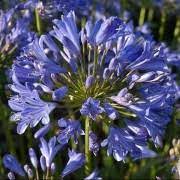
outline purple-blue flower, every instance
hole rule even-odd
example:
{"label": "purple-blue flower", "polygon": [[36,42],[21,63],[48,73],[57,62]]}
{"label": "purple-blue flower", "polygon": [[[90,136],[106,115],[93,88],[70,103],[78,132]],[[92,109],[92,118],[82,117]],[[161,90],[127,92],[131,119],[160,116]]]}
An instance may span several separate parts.
{"label": "purple-blue flower", "polygon": [[98,100],[92,99],[94,98],[89,97],[84,103],[82,106],[82,108],[80,110],[81,114],[85,116],[87,116],[92,119],[95,120],[96,120],[96,117],[100,114],[104,112],[103,108],[100,106],[100,101]]}
{"label": "purple-blue flower", "polygon": [[107,154],[110,155],[112,154],[114,158],[118,161],[124,161],[124,160],[127,154],[130,153],[132,157],[136,159],[141,158],[150,157],[154,157],[155,155],[155,153],[147,148],[146,145],[146,139],[142,136],[134,136],[129,133],[128,132],[126,129],[122,129],[115,127],[111,127],[110,130],[108,138],[104,140],[101,144],[102,147],[107,146]]}
{"label": "purple-blue flower", "polygon": [[85,178],[85,180],[93,180],[91,179],[96,180],[100,180],[103,178],[99,177],[99,172],[96,168],[90,175]]}
{"label": "purple-blue flower", "polygon": [[49,131],[51,128],[52,127],[50,123],[46,125],[45,125],[41,128],[34,134],[34,138],[37,138],[38,139],[45,136]]}
{"label": "purple-blue flower", "polygon": [[[42,154],[45,159],[46,164],[46,168],[50,168],[51,166],[51,164],[56,155],[63,146],[55,143],[57,143],[56,137],[55,136],[53,137],[48,141],[50,142],[48,142],[43,138],[40,139],[40,150]],[[40,163],[43,164],[43,162]],[[43,166],[42,164],[41,167]],[[43,161],[42,159],[41,161]]]}
{"label": "purple-blue flower", "polygon": [[108,117],[113,120],[117,119],[119,116],[119,115],[116,109],[112,107],[109,103],[105,103],[104,106],[105,113],[107,113]]}
{"label": "purple-blue flower", "polygon": [[28,126],[32,127],[31,128],[36,126],[41,120],[42,124],[48,124],[50,121],[49,115],[56,105],[53,103],[48,103],[41,100],[37,91],[35,90],[33,90],[26,94],[22,94],[24,93],[11,97],[11,98],[9,101],[9,106],[17,113],[13,114],[13,115],[11,119],[14,121],[17,121],[18,125],[17,126],[17,132],[20,134],[24,133]]}
{"label": "purple-blue flower", "polygon": [[[155,153],[147,148],[149,139],[157,146],[162,144],[162,139],[167,125],[170,120],[177,90],[174,80],[170,73],[167,63],[167,57],[162,46],[157,45],[151,38],[144,37],[134,31],[131,23],[125,24],[120,18],[114,17],[99,19],[94,24],[92,20],[87,21],[82,29],[78,29],[74,12],[70,11],[67,15],[63,15],[60,20],[55,18],[53,30],[48,34],[35,39],[14,62],[10,74],[13,82],[10,87],[16,95],[12,97],[9,102],[12,109],[16,112],[10,119],[17,120],[18,128],[18,133],[23,133],[28,126],[34,127],[41,121],[46,126],[36,132],[35,137],[40,137],[41,144],[40,149],[42,153],[40,160],[41,167],[43,171],[52,166],[54,156],[62,146],[68,143],[71,138],[77,143],[83,132],[81,126],[86,130],[85,139],[85,144],[89,143],[89,150],[96,154],[100,147],[98,143],[101,139],[100,135],[97,140],[96,131],[100,129],[104,123],[109,130],[108,137],[102,142],[102,146],[107,146],[107,155],[113,155],[117,161],[124,161],[128,153],[134,159],[149,157],[154,157]],[[70,159],[62,174],[63,177],[82,166],[85,162],[85,158],[83,154],[69,151],[69,155]],[[57,137],[51,138],[48,144],[43,137],[49,130],[49,115],[51,114],[53,118],[51,132],[56,132]],[[56,145],[57,141],[61,144]],[[85,121],[85,126],[82,125]]]}
{"label": "purple-blue flower", "polygon": [[76,153],[74,150],[69,150],[68,152],[69,160],[66,165],[66,166],[63,171],[62,170],[61,176],[64,177],[80,168],[84,165],[85,161],[85,157],[84,154],[80,153]]}
{"label": "purple-blue flower", "polygon": [[81,129],[81,125],[79,121],[78,120],[74,120],[61,118],[58,122],[59,127],[61,128],[59,133],[57,137],[57,141],[61,144],[67,144],[69,142],[70,138],[74,138],[73,139],[76,144],[78,143],[78,139],[79,135],[84,135],[84,131]]}
{"label": "purple-blue flower", "polygon": [[94,155],[96,156],[100,148],[100,146],[98,142],[98,138],[97,138],[96,134],[91,131],[89,134],[89,149],[92,153],[93,152]]}

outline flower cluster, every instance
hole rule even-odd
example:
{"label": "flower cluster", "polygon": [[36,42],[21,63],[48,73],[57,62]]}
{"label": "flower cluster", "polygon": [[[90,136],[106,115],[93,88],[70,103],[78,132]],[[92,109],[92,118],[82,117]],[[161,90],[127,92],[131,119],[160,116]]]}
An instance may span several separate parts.
{"label": "flower cluster", "polygon": [[[0,17],[0,33],[9,32],[9,36],[0,36],[0,42],[5,43],[0,50],[1,54],[9,48],[11,43],[18,43],[20,35],[31,43],[24,44],[20,55],[14,60],[10,72],[11,83],[9,87],[13,93],[8,103],[13,112],[10,120],[17,124],[17,133],[22,135],[30,128],[37,131],[33,135],[39,144],[39,153],[32,148],[29,149],[29,157],[31,164],[25,164],[24,169],[12,154],[6,154],[3,159],[4,166],[11,171],[8,174],[9,179],[14,179],[16,174],[31,179],[35,177],[38,180],[39,178],[48,179],[56,173],[56,157],[66,150],[67,145],[69,148],[68,153],[69,159],[62,172],[58,171],[58,176],[65,177],[85,165],[87,179],[100,179],[97,169],[91,173],[90,160],[92,155],[97,156],[101,148],[107,148],[107,156],[112,155],[116,161],[126,161],[127,156],[137,159],[155,157],[156,153],[148,148],[148,143],[152,141],[155,147],[163,146],[163,137],[173,111],[173,104],[178,96],[179,90],[168,66],[169,63],[178,64],[178,56],[169,53],[163,44],[157,44],[150,35],[145,35],[145,26],[134,31],[132,23],[126,23],[117,17],[99,18],[95,22],[90,18],[79,27],[74,10],[87,6],[90,1],[60,1],[49,1],[54,9],[63,13],[60,19],[53,19],[53,28],[46,34],[32,37],[26,30],[27,25],[17,21],[17,27],[10,30],[8,26],[15,10],[8,11]],[[48,11],[49,4],[44,5],[31,0],[26,3],[20,4],[15,8],[20,9],[32,8],[53,15],[52,11]],[[47,142],[46,138],[48,133],[52,136]],[[39,159],[36,154],[40,154]],[[31,38],[30,42],[27,36]]]}
{"label": "flower cluster", "polygon": [[0,56],[1,60],[5,59],[6,57],[7,56],[13,53],[17,48],[20,49],[25,46],[33,40],[35,35],[34,33],[30,31],[29,26],[29,25],[31,21],[31,9],[28,7],[21,7],[20,9],[20,4],[11,9],[6,11],[0,10]]}

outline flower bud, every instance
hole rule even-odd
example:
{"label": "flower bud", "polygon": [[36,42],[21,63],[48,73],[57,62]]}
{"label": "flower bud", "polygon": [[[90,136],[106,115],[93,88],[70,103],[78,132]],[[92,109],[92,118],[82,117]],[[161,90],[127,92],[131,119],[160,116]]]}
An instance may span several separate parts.
{"label": "flower bud", "polygon": [[86,89],[90,88],[94,83],[95,79],[92,75],[91,75],[87,77],[85,84]]}
{"label": "flower bud", "polygon": [[13,172],[9,172],[8,175],[9,180],[15,180],[15,176]]}
{"label": "flower bud", "polygon": [[42,156],[41,155],[40,160],[41,169],[45,172],[46,168],[46,161],[44,156]]}
{"label": "flower bud", "polygon": [[29,154],[30,160],[32,164],[34,167],[35,168],[37,169],[38,165],[38,162],[36,154],[33,148],[30,148],[29,150]]}
{"label": "flower bud", "polygon": [[51,164],[51,173],[53,176],[56,170],[56,166],[54,162],[52,163]]}
{"label": "flower bud", "polygon": [[27,174],[28,172],[28,176],[31,180],[33,177],[33,173],[32,169],[29,168]]}

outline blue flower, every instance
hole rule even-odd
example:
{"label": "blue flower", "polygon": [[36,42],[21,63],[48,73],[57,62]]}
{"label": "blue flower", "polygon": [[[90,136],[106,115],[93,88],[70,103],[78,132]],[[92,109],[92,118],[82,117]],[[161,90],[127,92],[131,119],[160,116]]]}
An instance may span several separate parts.
{"label": "blue flower", "polygon": [[6,56],[4,55],[12,55],[12,54],[15,50],[19,52],[20,49],[25,46],[29,43],[34,39],[35,33],[31,32],[29,28],[29,26],[30,22],[28,18],[22,15],[21,17],[13,7],[6,12],[0,11],[0,52],[3,58]]}
{"label": "blue flower", "polygon": [[95,24],[93,28],[91,21],[88,21],[85,26],[86,30],[87,41],[90,45],[94,46],[99,45],[105,43],[109,41],[111,41],[117,38],[123,34],[124,34],[124,30],[125,26],[121,20],[119,18],[115,17],[111,17],[109,18],[104,20],[104,21],[100,19]]}
{"label": "blue flower", "polygon": [[70,54],[72,58],[73,57],[76,57],[80,55],[80,46],[79,37],[80,39],[77,28],[75,21],[75,16],[74,12],[71,11],[67,16],[63,16],[62,19],[63,20],[56,20],[52,21],[54,22],[56,26],[54,26],[54,30],[52,32],[51,30],[51,35],[52,35],[56,38],[63,44],[65,52],[68,52],[66,53],[67,55]]}
{"label": "blue flower", "polygon": [[80,110],[81,114],[87,116],[92,119],[95,120],[96,120],[96,118],[99,114],[103,113],[104,110],[103,109],[100,105],[100,101],[98,100],[92,99],[94,98],[89,97],[84,103],[82,106],[82,108]]}
{"label": "blue flower", "polygon": [[[107,19],[101,19],[95,22],[88,21],[82,29],[78,30],[76,23],[74,12],[70,11],[67,15],[63,15],[60,20],[54,20],[54,29],[47,35],[43,35],[33,41],[15,61],[10,76],[12,77],[13,83],[10,87],[17,95],[11,98],[9,103],[12,109],[16,112],[11,119],[17,120],[18,126],[18,132],[23,133],[28,126],[33,127],[37,125],[41,120],[43,124],[49,123],[49,115],[53,110],[55,121],[60,118],[58,135],[57,140],[63,145],[69,142],[70,138],[74,138],[76,143],[82,132],[80,121],[75,119],[83,120],[85,117],[105,123],[107,122],[110,128],[108,138],[104,141],[102,145],[108,145],[108,154],[112,154],[119,161],[124,160],[129,153],[134,159],[146,157],[154,157],[154,153],[146,148],[148,140],[153,140],[155,146],[160,145],[162,140],[165,129],[170,118],[177,91],[173,77],[171,77],[167,64],[167,55],[162,46],[158,46],[151,38],[145,38],[140,34],[133,32],[132,23],[126,24],[121,20],[116,17],[111,17]],[[90,149],[95,155],[99,148],[97,139],[94,135],[90,134]],[[47,132],[50,127],[46,126],[37,133],[37,137],[43,137]],[[43,171],[46,169],[45,162],[49,154],[44,152],[41,161]],[[123,121],[118,127],[112,127],[113,121],[120,119]],[[71,113],[75,117],[74,121],[66,117]],[[122,129],[122,123],[126,126]],[[71,170],[67,169],[67,173]]]}
{"label": "blue flower", "polygon": [[96,168],[90,175],[85,178],[85,180],[93,180],[91,179],[96,180],[100,180],[103,178],[99,177],[99,172]]}
{"label": "blue flower", "polygon": [[113,157],[118,161],[124,161],[125,158],[128,153],[130,153],[132,157],[136,159],[140,158],[149,157],[154,157],[155,155],[156,154],[152,151],[147,149],[146,144],[146,139],[145,141],[144,137],[138,136],[133,136],[129,134],[127,130],[114,127],[111,127],[110,130],[108,138],[104,140],[101,144],[103,147],[107,145],[108,146],[107,153],[109,155],[113,154]]}
{"label": "blue flower", "polygon": [[[46,168],[48,168],[48,170],[51,166],[51,164],[54,158],[59,151],[63,146],[61,145],[56,145],[56,143],[57,141],[55,136],[53,137],[48,141],[50,142],[45,142],[47,141],[43,138],[40,139],[41,144],[40,145],[40,150],[43,156],[41,159],[43,159],[44,156],[45,159],[46,164]],[[44,170],[44,168],[43,162],[45,160],[41,160],[42,162],[41,161],[41,166]]]}
{"label": "blue flower", "polygon": [[55,101],[59,101],[67,94],[68,90],[66,86],[64,86],[60,88],[55,90],[52,95],[53,100]]}
{"label": "blue flower", "polygon": [[4,154],[3,161],[4,166],[13,172],[21,176],[25,176],[25,174],[20,164],[14,156],[10,154],[6,154],[5,156]]}
{"label": "blue flower", "polygon": [[92,153],[93,151],[93,153],[96,157],[98,150],[99,152],[100,147],[98,141],[97,143],[97,138],[96,134],[91,131],[89,134],[89,149]]}
{"label": "blue flower", "polygon": [[70,150],[68,151],[69,161],[68,160],[67,164],[62,173],[61,172],[62,177],[64,177],[80,168],[84,165],[85,161],[85,157],[84,154],[80,153],[76,153],[73,149],[72,151]]}
{"label": "blue flower", "polygon": [[104,103],[104,109],[106,114],[107,112],[108,117],[113,120],[117,119],[119,116],[119,114],[116,109],[115,109],[108,103]]}
{"label": "blue flower", "polygon": [[38,139],[45,136],[47,134],[51,128],[51,124],[50,123],[46,125],[41,128],[34,134],[34,138],[37,138]]}
{"label": "blue flower", "polygon": [[11,120],[16,121],[17,121],[18,125],[17,126],[17,132],[20,134],[24,133],[27,127],[30,126],[31,128],[36,126],[40,121],[44,124],[48,124],[50,120],[49,117],[49,115],[56,105],[53,103],[48,103],[41,100],[37,91],[35,90],[31,91],[26,87],[19,84],[16,85],[18,86],[14,85],[12,88],[17,92],[19,92],[19,95],[13,96],[9,101],[9,105],[16,113],[12,115]]}
{"label": "blue flower", "polygon": [[78,141],[77,139],[79,135],[84,135],[84,131],[81,129],[81,125],[79,121],[77,120],[73,120],[69,119],[67,120],[63,118],[58,121],[58,123],[59,127],[64,129],[61,129],[57,138],[58,142],[61,144],[67,144],[69,142],[70,138],[73,138],[75,143],[76,143],[77,145]]}

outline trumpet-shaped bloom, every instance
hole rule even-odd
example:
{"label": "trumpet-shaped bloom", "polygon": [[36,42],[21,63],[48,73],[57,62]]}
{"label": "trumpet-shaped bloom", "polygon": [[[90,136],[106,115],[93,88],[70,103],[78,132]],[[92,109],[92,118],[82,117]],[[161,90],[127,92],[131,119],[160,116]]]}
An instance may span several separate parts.
{"label": "trumpet-shaped bloom", "polygon": [[68,151],[69,161],[68,160],[67,164],[62,173],[61,172],[62,177],[64,177],[80,168],[84,165],[85,161],[85,157],[84,154],[80,153],[76,153],[73,149],[72,151],[70,150]]}
{"label": "trumpet-shaped bloom", "polygon": [[70,138],[73,138],[75,143],[77,144],[78,142],[78,136],[80,135],[84,135],[84,131],[81,129],[81,125],[79,121],[77,120],[73,120],[69,119],[67,120],[63,118],[58,121],[58,124],[61,129],[62,128],[60,131],[58,136],[57,139],[60,144],[65,144],[69,142]]}
{"label": "trumpet-shaped bloom", "polygon": [[[40,139],[41,144],[40,145],[40,150],[42,154],[45,159],[46,164],[46,168],[50,168],[54,158],[59,151],[63,146],[58,144],[58,146],[56,143],[57,141],[55,136],[53,137],[48,141],[50,142],[48,142],[43,138]],[[44,162],[40,163],[43,164],[43,163]],[[43,166],[42,164],[41,166]]]}
{"label": "trumpet-shaped bloom", "polygon": [[155,155],[155,153],[153,151],[149,150],[144,146],[146,145],[145,140],[144,138],[140,136],[136,136],[136,137],[131,135],[124,129],[123,129],[112,127],[111,126],[108,138],[104,140],[101,144],[103,146],[108,146],[107,153],[109,155],[113,154],[114,158],[118,161],[120,161],[124,160],[127,154],[130,153],[132,157],[136,159],[139,158],[150,157],[154,157]]}

